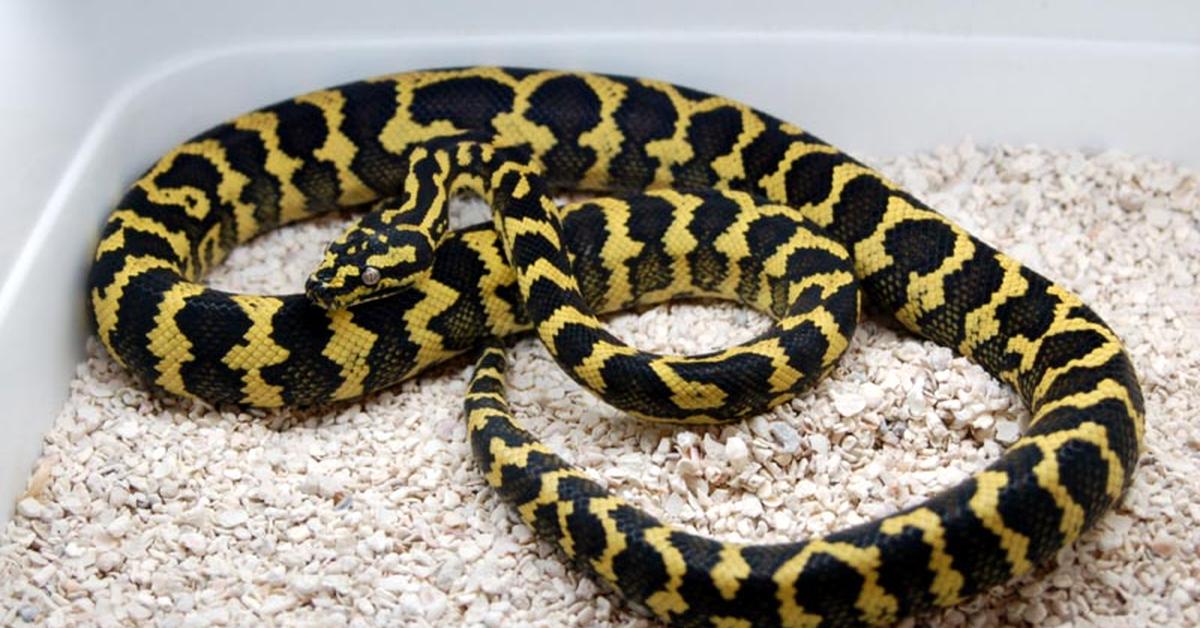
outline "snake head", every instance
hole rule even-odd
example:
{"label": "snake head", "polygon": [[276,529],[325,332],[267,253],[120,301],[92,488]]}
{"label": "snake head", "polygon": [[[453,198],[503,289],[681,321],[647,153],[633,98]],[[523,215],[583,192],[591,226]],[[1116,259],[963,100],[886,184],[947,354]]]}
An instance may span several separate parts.
{"label": "snake head", "polygon": [[306,294],[309,300],[326,309],[340,309],[359,303],[386,297],[410,286],[428,275],[433,259],[433,244],[428,234],[416,229],[371,226],[362,221],[351,227],[327,247],[321,263],[310,275],[306,283]]}

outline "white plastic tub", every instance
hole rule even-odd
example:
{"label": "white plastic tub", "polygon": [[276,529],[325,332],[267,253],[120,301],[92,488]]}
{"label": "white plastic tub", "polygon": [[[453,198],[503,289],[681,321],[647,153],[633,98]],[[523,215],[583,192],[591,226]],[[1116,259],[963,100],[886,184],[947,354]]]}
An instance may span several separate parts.
{"label": "white plastic tub", "polygon": [[485,63],[586,69],[657,77],[739,98],[799,124],[852,152],[881,155],[924,149],[970,135],[980,142],[1035,143],[1058,148],[1121,148],[1200,166],[1200,6],[1187,0],[1134,3],[1029,0],[981,5],[953,1],[859,2],[851,11],[836,3],[657,3],[631,0],[569,5],[557,14],[530,0],[496,3],[270,2],[142,3],[131,0],[73,3],[0,3],[0,189],[5,205],[0,215],[0,520],[6,521],[64,397],[87,332],[82,281],[102,218],[136,174],[173,144],[233,114],[303,91],[375,74],[423,67]]}

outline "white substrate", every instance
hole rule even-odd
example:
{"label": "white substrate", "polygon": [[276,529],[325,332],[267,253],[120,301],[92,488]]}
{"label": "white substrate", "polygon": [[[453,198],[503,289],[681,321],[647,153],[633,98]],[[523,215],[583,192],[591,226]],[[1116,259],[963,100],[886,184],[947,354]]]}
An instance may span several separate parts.
{"label": "white substrate", "polygon": [[[551,545],[537,541],[481,479],[465,440],[460,401],[470,362],[461,360],[401,386],[331,412],[219,413],[200,404],[148,395],[91,340],[17,513],[0,538],[0,623],[189,625],[278,623],[315,625],[428,624],[640,625],[650,623],[561,561]],[[1200,623],[1200,504],[1195,479],[1200,473],[1200,347],[1200,314],[1194,277],[1200,273],[1200,183],[1196,173],[1137,156],[1007,148],[981,149],[969,143],[879,164],[899,182],[988,241],[1081,294],[1125,339],[1144,385],[1148,415],[1147,450],[1125,501],[1046,568],[972,601],[923,619],[937,625],[1009,623],[1142,625]],[[624,497],[689,530],[747,542],[798,539],[851,525],[921,500],[979,470],[1015,438],[1025,414],[1010,391],[952,352],[866,322],[834,376],[803,398],[762,417],[721,429],[685,430],[648,426],[602,406],[561,373],[538,343],[524,339],[510,357],[515,410],[550,445]],[[734,305],[675,304],[611,319],[618,333],[642,348],[694,352],[748,338],[766,322]],[[211,281],[222,287],[264,292],[294,291],[344,220],[328,219],[270,234],[237,251]]]}

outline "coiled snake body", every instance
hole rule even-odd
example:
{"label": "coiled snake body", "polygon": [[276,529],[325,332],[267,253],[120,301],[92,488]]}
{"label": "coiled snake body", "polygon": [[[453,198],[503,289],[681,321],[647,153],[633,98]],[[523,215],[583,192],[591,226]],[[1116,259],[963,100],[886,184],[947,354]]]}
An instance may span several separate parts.
{"label": "coiled snake body", "polygon": [[[302,405],[353,398],[398,382],[458,353],[483,345],[465,407],[472,446],[489,483],[571,558],[665,620],[681,624],[794,625],[885,623],[927,608],[954,603],[1030,569],[1073,540],[1119,498],[1136,464],[1143,431],[1143,402],[1133,369],[1116,335],[1077,297],[973,237],[878,174],[810,134],[734,101],[655,81],[581,73],[490,68],[404,73],[315,92],[233,119],[175,148],[137,181],[107,220],[89,279],[89,296],[98,334],[114,358],[154,387],[179,395],[256,406]],[[732,421],[780,404],[811,386],[840,357],[857,322],[860,294],[913,332],[962,353],[1017,390],[1032,412],[1026,433],[988,468],[919,506],[823,538],[778,545],[736,545],[684,534],[611,495],[520,427],[504,400],[502,347],[493,340],[533,329],[571,376],[609,402],[639,416],[677,422]],[[233,246],[271,228],[329,210],[372,203],[372,211],[332,246],[302,296],[229,295],[194,283]],[[606,332],[594,314],[684,296],[713,296],[738,300],[775,318],[771,331],[738,347],[704,356],[659,356],[636,351]],[[494,208],[494,224],[448,231],[445,200],[461,189],[481,194]],[[562,188],[626,194],[557,208],[548,194]]]}

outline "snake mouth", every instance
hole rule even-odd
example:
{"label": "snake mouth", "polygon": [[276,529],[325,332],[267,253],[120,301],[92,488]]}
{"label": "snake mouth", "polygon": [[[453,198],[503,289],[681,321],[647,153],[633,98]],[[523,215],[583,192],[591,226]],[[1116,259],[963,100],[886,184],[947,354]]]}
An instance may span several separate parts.
{"label": "snake mouth", "polygon": [[332,286],[328,281],[324,280],[320,273],[316,273],[306,281],[305,296],[310,302],[325,310],[332,310],[343,309],[363,303],[374,301],[390,297],[403,290],[405,286],[399,286],[380,288],[376,286],[340,287]]}

